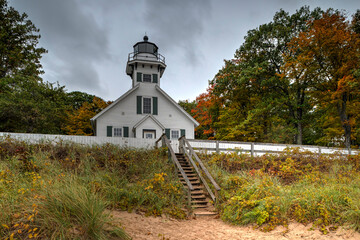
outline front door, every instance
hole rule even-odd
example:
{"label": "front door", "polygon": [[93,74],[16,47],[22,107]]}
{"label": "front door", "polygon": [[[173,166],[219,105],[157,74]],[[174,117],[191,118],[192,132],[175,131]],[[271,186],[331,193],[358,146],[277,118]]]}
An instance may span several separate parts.
{"label": "front door", "polygon": [[148,139],[155,139],[156,137],[156,131],[154,130],[143,130],[143,138]]}

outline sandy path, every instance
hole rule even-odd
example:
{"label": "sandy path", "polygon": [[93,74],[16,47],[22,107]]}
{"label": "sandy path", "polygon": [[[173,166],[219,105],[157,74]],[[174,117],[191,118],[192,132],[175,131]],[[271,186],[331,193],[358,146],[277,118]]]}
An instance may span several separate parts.
{"label": "sandy path", "polygon": [[279,240],[292,239],[315,239],[320,240],[324,239],[328,240],[333,239],[335,240],[346,239],[360,240],[360,233],[355,232],[339,228],[336,232],[332,232],[326,235],[321,234],[318,230],[313,231],[309,231],[310,226],[305,227],[301,224],[295,223],[290,224],[288,233],[284,233],[285,228],[280,227],[270,232],[266,233],[256,230],[251,227],[243,227],[235,226],[225,223],[219,219],[211,217],[202,217],[197,219],[187,220],[178,220],[162,217],[146,217],[138,214],[118,211],[110,212],[116,220],[118,218],[128,234],[135,240],[151,240],[155,239],[178,240],[176,239],[187,240],[208,240],[237,239],[243,239],[247,240],[254,239]]}

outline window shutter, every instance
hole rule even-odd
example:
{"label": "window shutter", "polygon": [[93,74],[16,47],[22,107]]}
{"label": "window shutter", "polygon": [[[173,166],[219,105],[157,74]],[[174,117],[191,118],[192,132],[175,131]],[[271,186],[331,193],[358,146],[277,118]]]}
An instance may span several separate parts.
{"label": "window shutter", "polygon": [[107,126],[107,137],[112,137],[112,126]]}
{"label": "window shutter", "polygon": [[158,83],[158,75],[157,74],[153,74],[153,83]]}
{"label": "window shutter", "polygon": [[158,115],[158,98],[157,97],[153,97],[153,115]]}
{"label": "window shutter", "polygon": [[123,127],[123,131],[124,131],[123,137],[127,137],[128,139],[129,135],[129,127]]}
{"label": "window shutter", "polygon": [[142,73],[138,72],[137,73],[137,82],[142,82]]}
{"label": "window shutter", "polygon": [[137,96],[137,114],[142,114],[142,96]]}
{"label": "window shutter", "polygon": [[165,134],[168,139],[170,139],[170,129],[165,129]]}
{"label": "window shutter", "polygon": [[185,129],[181,129],[181,136],[179,137],[185,136]]}

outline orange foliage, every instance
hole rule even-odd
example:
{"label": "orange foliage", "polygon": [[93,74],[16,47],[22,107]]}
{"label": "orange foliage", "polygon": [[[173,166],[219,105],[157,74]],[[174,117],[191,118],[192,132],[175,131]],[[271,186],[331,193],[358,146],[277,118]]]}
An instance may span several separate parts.
{"label": "orange foliage", "polygon": [[95,96],[93,100],[91,103],[87,102],[84,102],[81,107],[73,112],[69,113],[69,117],[68,121],[66,125],[63,129],[66,133],[66,134],[73,135],[93,135],[92,127],[91,126],[90,119],[110,104],[110,102],[106,102],[100,98],[96,97]]}
{"label": "orange foliage", "polygon": [[190,110],[194,117],[200,124],[195,130],[198,132],[198,135],[206,135],[201,138],[215,139],[214,138],[215,130],[212,128],[213,124],[213,118],[211,109],[215,107],[217,103],[216,97],[213,93],[213,85],[210,85],[206,93],[203,93],[199,95],[196,99],[196,106],[194,109]]}

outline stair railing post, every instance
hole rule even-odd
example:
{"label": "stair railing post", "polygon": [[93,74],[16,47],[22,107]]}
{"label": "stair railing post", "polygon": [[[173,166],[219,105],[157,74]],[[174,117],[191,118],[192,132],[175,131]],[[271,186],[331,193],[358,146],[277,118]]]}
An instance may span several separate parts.
{"label": "stair railing post", "polygon": [[182,136],[180,139],[179,137],[179,153],[185,154],[183,153],[185,153],[184,150],[184,140]]}

